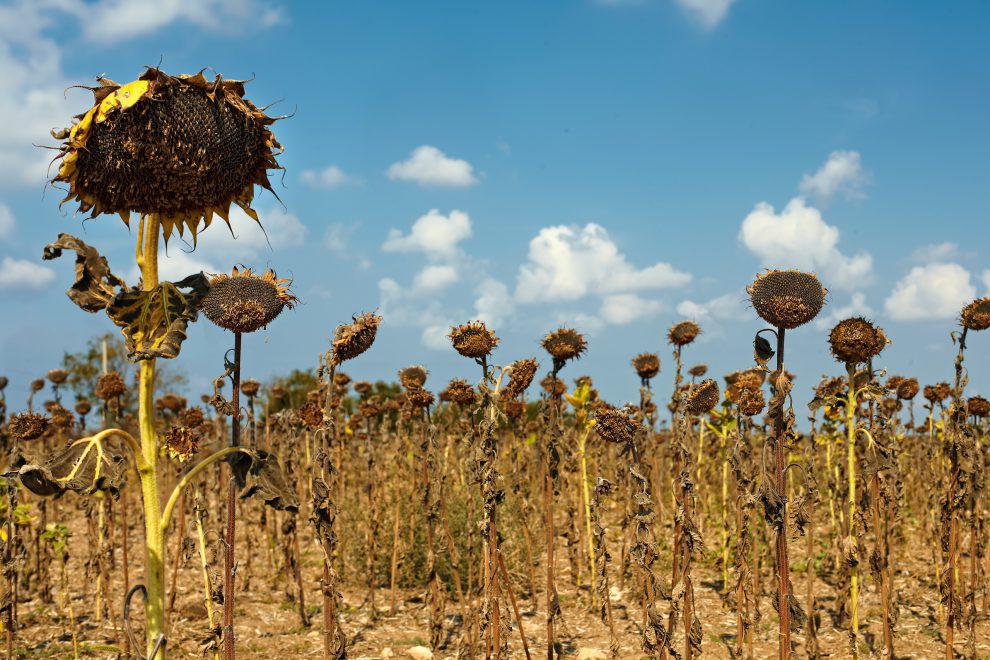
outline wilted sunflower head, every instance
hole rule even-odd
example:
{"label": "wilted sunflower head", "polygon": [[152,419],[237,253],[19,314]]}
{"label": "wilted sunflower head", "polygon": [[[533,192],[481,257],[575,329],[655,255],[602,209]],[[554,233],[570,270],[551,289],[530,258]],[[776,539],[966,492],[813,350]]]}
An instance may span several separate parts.
{"label": "wilted sunflower head", "polygon": [[426,381],[429,373],[427,369],[420,365],[413,365],[399,370],[398,374],[400,382],[405,389],[417,389],[422,388]]}
{"label": "wilted sunflower head", "polygon": [[948,383],[943,382],[932,385],[926,385],[923,391],[924,397],[932,404],[941,402],[948,398],[951,393],[951,389]]}
{"label": "wilted sunflower head", "polygon": [[192,428],[196,428],[204,423],[205,419],[202,409],[195,406],[182,410],[179,414],[179,420],[182,425]]}
{"label": "wilted sunflower head", "polygon": [[21,440],[34,440],[41,437],[48,431],[50,424],[50,420],[45,416],[37,413],[29,412],[11,415],[8,426],[8,432],[14,439]]}
{"label": "wilted sunflower head", "polygon": [[248,268],[241,270],[234,266],[230,275],[220,274],[210,278],[210,289],[198,304],[206,317],[217,326],[238,333],[251,333],[269,324],[287,307],[291,309],[299,300],[289,292],[290,280],[279,277],[269,269],[262,275],[255,274]]}
{"label": "wilted sunflower head", "polygon": [[383,318],[373,313],[367,312],[352,317],[352,323],[338,326],[335,331],[334,338],[332,342],[332,357],[330,362],[334,365],[338,365],[345,361],[355,358],[369,349],[375,341],[377,330]]}
{"label": "wilted sunflower head", "polygon": [[793,329],[805,324],[815,318],[824,305],[827,292],[814,274],[793,270],[770,270],[758,275],[754,283],[747,288],[752,303],[760,317],[775,327]]}
{"label": "wilted sunflower head", "polygon": [[610,406],[602,405],[595,412],[595,428],[599,436],[604,440],[615,443],[629,443],[634,437],[638,425],[627,415],[622,411]]}
{"label": "wilted sunflower head", "polygon": [[985,330],[990,327],[990,296],[975,300],[964,307],[961,313],[961,317],[960,321],[961,325],[970,330],[977,331]]}
{"label": "wilted sunflower head", "polygon": [[509,383],[503,390],[504,396],[510,399],[519,399],[531,383],[539,366],[535,358],[515,360],[510,366],[509,379]]}
{"label": "wilted sunflower head", "polygon": [[215,213],[227,222],[231,203],[239,206],[257,222],[257,214],[251,207],[255,184],[271,190],[267,170],[281,168],[274,157],[283,150],[268,127],[276,121],[244,98],[244,82],[220,78],[208,82],[202,73],[172,77],[156,68],[150,68],[137,80],[122,86],[106,78],[98,78],[99,86],[92,89],[96,103],[70,128],[52,134],[61,141],[60,168],[53,181],[69,183],[69,191],[63,202],[78,199],[80,211],[95,217],[101,214],[119,214],[127,223],[130,212],[159,215],[166,241],[174,229],[191,231],[194,242],[199,231],[210,225]]}
{"label": "wilted sunflower head", "polygon": [[560,397],[568,390],[565,382],[558,378],[556,379],[549,375],[547,375],[539,382],[543,390],[555,397]]}
{"label": "wilted sunflower head", "polygon": [[310,429],[315,429],[321,426],[324,421],[324,411],[322,406],[316,401],[309,401],[296,411],[296,415],[299,420]]}
{"label": "wilted sunflower head", "polygon": [[43,389],[45,385],[45,379],[39,378],[32,381],[30,385],[31,392],[37,392]]}
{"label": "wilted sunflower head", "polygon": [[830,332],[829,343],[831,351],[838,361],[848,364],[864,363],[876,356],[884,349],[889,342],[883,330],[861,317],[854,317],[839,322]]}
{"label": "wilted sunflower head", "polygon": [[407,397],[407,401],[410,406],[414,408],[427,408],[433,405],[435,399],[433,394],[427,390],[423,389],[411,389],[406,392]]}
{"label": "wilted sunflower head", "polygon": [[448,384],[446,388],[439,393],[440,400],[457,404],[461,406],[468,406],[473,405],[476,401],[476,393],[467,381],[460,379],[452,379]]}
{"label": "wilted sunflower head", "polygon": [[541,342],[542,347],[557,361],[564,362],[577,358],[586,350],[587,343],[582,334],[573,329],[561,327],[545,336]]}
{"label": "wilted sunflower head", "polygon": [[87,400],[80,400],[75,403],[74,409],[77,414],[84,417],[90,413],[92,409],[91,403]]}
{"label": "wilted sunflower head", "polygon": [[919,381],[915,378],[903,378],[896,388],[896,395],[898,399],[911,400],[915,398],[919,391]]}
{"label": "wilted sunflower head", "polygon": [[752,394],[760,392],[766,378],[766,372],[755,368],[747,370],[732,372],[726,375],[724,379],[727,385],[726,392],[726,398],[731,402],[739,404],[742,400],[743,393],[748,392]]}
{"label": "wilted sunflower head", "polygon": [[65,430],[71,428],[75,423],[75,419],[73,413],[59,403],[53,403],[48,409],[51,420],[53,426]]}
{"label": "wilted sunflower head", "polygon": [[698,378],[702,377],[706,374],[708,369],[707,365],[703,364],[698,364],[691,367],[688,371],[689,375]]}
{"label": "wilted sunflower head", "polygon": [[48,380],[55,385],[61,385],[67,381],[69,373],[66,369],[57,368],[49,371],[47,375]]}
{"label": "wilted sunflower head", "polygon": [[696,322],[687,320],[674,324],[668,331],[668,341],[671,345],[682,347],[691,344],[701,333],[701,328]]}
{"label": "wilted sunflower head", "polygon": [[246,379],[240,383],[240,389],[242,393],[251,398],[255,397],[258,393],[260,389],[260,384],[258,381],[251,379]]}
{"label": "wilted sunflower head", "polygon": [[334,385],[341,388],[345,388],[348,384],[349,385],[352,379],[347,373],[340,371],[334,372],[333,381]]}
{"label": "wilted sunflower head", "polygon": [[194,429],[184,426],[173,427],[166,432],[162,442],[168,455],[175,460],[181,462],[185,462],[192,458],[199,450],[199,444],[200,436],[199,432]]}
{"label": "wilted sunflower head", "polygon": [[354,390],[360,395],[364,396],[371,392],[373,388],[373,384],[368,381],[357,381],[354,385]]}
{"label": "wilted sunflower head", "polygon": [[124,380],[120,373],[115,371],[111,371],[102,375],[98,378],[95,390],[96,396],[106,401],[122,396],[126,392],[126,388]]}
{"label": "wilted sunflower head", "polygon": [[967,404],[967,410],[970,415],[981,418],[985,418],[990,416],[990,401],[981,396],[973,396],[968,399]]}
{"label": "wilted sunflower head", "polygon": [[492,331],[487,328],[484,322],[480,321],[470,321],[466,323],[452,328],[448,336],[451,340],[454,349],[462,356],[475,359],[486,358],[498,344],[499,340]]}
{"label": "wilted sunflower head", "polygon": [[762,412],[765,406],[765,400],[763,392],[761,389],[752,390],[748,389],[742,389],[739,394],[736,402],[739,410],[744,416],[752,417]]}
{"label": "wilted sunflower head", "polygon": [[688,411],[694,415],[702,415],[708,412],[717,406],[719,401],[720,395],[719,388],[715,380],[709,378],[690,388],[686,397],[685,401]]}
{"label": "wilted sunflower head", "polygon": [[655,377],[661,370],[660,360],[657,354],[653,353],[642,353],[633,358],[631,363],[641,380],[649,380]]}

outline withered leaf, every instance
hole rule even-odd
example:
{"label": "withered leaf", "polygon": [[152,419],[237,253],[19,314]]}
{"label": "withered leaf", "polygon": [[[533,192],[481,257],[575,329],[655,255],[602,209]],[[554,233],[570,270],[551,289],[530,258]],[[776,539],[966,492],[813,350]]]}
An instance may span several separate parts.
{"label": "withered leaf", "polygon": [[76,237],[66,233],[60,233],[56,241],[46,246],[43,252],[43,260],[52,260],[60,257],[65,249],[76,251],[76,278],[71,288],[67,290],[67,296],[83,310],[93,313],[106,309],[118,294],[117,289],[128,290],[125,282],[111,272],[107,260],[94,248]]}
{"label": "withered leaf", "polygon": [[[200,300],[209,291],[209,281],[203,273],[197,273],[177,282],[164,282],[154,289],[146,291],[141,290],[125,291],[118,294],[107,308],[107,312],[113,322],[121,328],[127,344],[129,358],[134,361],[158,358],[174,358],[178,356],[182,343],[187,337],[186,330],[188,323],[196,320],[198,313],[197,308]],[[189,289],[185,293],[179,289]]]}
{"label": "withered leaf", "polygon": [[29,491],[41,496],[61,495],[68,490],[83,494],[89,494],[99,491],[106,491],[116,498],[125,480],[127,463],[124,455],[115,449],[96,441],[82,439],[71,444],[42,465],[26,464],[19,469],[19,476],[22,483]]}
{"label": "withered leaf", "polygon": [[771,344],[766,338],[758,334],[754,337],[754,354],[757,362],[766,369],[767,362],[776,354]]}
{"label": "withered leaf", "polygon": [[251,464],[246,474],[246,484],[240,495],[241,499],[252,496],[259,497],[268,505],[278,510],[298,512],[299,503],[295,491],[289,487],[284,472],[275,455],[262,450],[253,450],[251,454]]}

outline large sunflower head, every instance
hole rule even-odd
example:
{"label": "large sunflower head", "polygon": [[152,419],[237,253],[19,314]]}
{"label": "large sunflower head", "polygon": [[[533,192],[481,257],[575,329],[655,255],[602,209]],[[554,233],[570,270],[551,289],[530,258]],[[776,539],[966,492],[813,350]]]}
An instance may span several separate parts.
{"label": "large sunflower head", "polygon": [[747,288],[754,308],[761,317],[773,326],[788,329],[794,329],[814,319],[823,307],[827,292],[814,274],[793,270],[770,270],[764,273],[759,274],[753,284]]}
{"label": "large sunflower head", "polygon": [[259,276],[247,268],[240,270],[234,266],[230,275],[221,274],[211,277],[209,291],[200,302],[200,307],[207,318],[217,326],[239,333],[251,333],[270,323],[287,307],[291,309],[299,300],[289,292],[290,280],[279,278],[271,269]]}
{"label": "large sunflower head", "polygon": [[229,206],[235,203],[258,222],[258,215],[251,207],[255,184],[271,190],[267,170],[280,168],[275,158],[283,149],[269,128],[276,120],[244,98],[244,81],[225,80],[219,75],[209,82],[203,74],[172,76],[151,67],[137,80],[123,85],[98,77],[99,86],[92,89],[96,102],[72,127],[52,134],[62,140],[59,171],[52,181],[68,183],[69,193],[63,201],[79,201],[79,210],[93,217],[103,214],[119,214],[127,223],[130,213],[159,215],[166,241],[174,229],[191,231],[194,242],[199,231],[209,225],[216,214],[228,222]]}

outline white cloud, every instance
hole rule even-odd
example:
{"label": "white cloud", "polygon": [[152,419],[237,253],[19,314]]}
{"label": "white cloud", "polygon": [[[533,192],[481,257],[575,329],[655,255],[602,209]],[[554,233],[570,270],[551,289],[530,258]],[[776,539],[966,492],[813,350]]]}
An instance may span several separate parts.
{"label": "white cloud", "polygon": [[865,294],[861,292],[854,292],[848,304],[843,306],[830,305],[825,308],[828,313],[817,318],[815,322],[816,327],[820,330],[829,329],[842,320],[853,317],[867,317],[871,316],[875,313],[871,306],[866,302]]}
{"label": "white cloud", "polygon": [[339,258],[346,260],[355,260],[361,269],[367,269],[371,267],[371,261],[362,253],[354,249],[350,244],[350,237],[358,227],[360,223],[334,223],[327,226],[323,238],[323,244],[326,249]]}
{"label": "white cloud", "polygon": [[970,273],[957,263],[934,263],[915,267],[896,284],[884,304],[887,315],[893,319],[898,320],[948,319],[958,315],[962,307],[976,296],[976,288],[971,282]]}
{"label": "white cloud", "polygon": [[677,313],[683,317],[697,321],[720,320],[737,320],[746,318],[743,302],[746,298],[745,292],[739,292],[722,295],[701,303],[690,300],[684,300],[676,306]]}
{"label": "white cloud", "polygon": [[259,0],[158,0],[151,2],[144,0],[104,0],[97,3],[76,1],[58,3],[78,15],[85,37],[91,41],[110,42],[119,42],[154,32],[172,23],[187,23],[209,31],[237,34],[250,27],[268,27],[284,21],[281,10]]}
{"label": "white cloud", "polygon": [[676,4],[678,5],[703,27],[709,30],[713,29],[727,17],[731,6],[736,0],[675,0]]}
{"label": "white cloud", "polygon": [[448,259],[455,257],[458,253],[457,243],[472,236],[471,223],[469,214],[456,210],[451,211],[449,215],[444,216],[436,209],[431,209],[428,213],[415,221],[409,234],[405,236],[399,229],[391,229],[387,239],[381,249],[386,252],[421,252],[432,258]]}
{"label": "white cloud", "polygon": [[457,268],[451,265],[428,265],[414,277],[413,285],[417,290],[428,291],[437,291],[445,288],[458,281],[458,273]]}
{"label": "white cloud", "polygon": [[638,320],[654,316],[664,310],[664,305],[661,301],[645,299],[635,294],[628,293],[607,296],[603,299],[600,311],[600,315],[606,322],[619,325],[623,325]]}
{"label": "white cloud", "polygon": [[959,248],[957,244],[952,242],[942,242],[944,243],[930,244],[916,249],[912,254],[911,259],[918,262],[925,263],[950,261],[958,256],[959,252]]}
{"label": "white cloud", "polygon": [[804,174],[799,187],[802,193],[813,195],[824,203],[828,203],[841,191],[847,199],[860,199],[866,197],[861,188],[868,182],[868,177],[862,170],[860,154],[856,151],[833,151],[825,162],[814,175]]}
{"label": "white cloud", "polygon": [[824,221],[819,210],[806,204],[803,198],[797,197],[792,199],[778,215],[773,206],[766,202],[759,202],[742,222],[739,238],[746,247],[761,259],[762,266],[778,268],[793,268],[818,271],[823,277],[825,285],[848,289],[857,289],[869,283],[872,271],[872,256],[864,251],[850,258],[837,249],[840,236],[840,230]]}
{"label": "white cloud", "polygon": [[449,337],[450,329],[450,324],[433,324],[424,327],[421,333],[421,342],[426,347],[435,350],[449,350],[451,347],[451,341]]}
{"label": "white cloud", "polygon": [[0,203],[0,240],[4,240],[10,237],[14,232],[16,225],[15,219],[13,214],[9,207],[2,203]]}
{"label": "white cloud", "polygon": [[642,269],[635,268],[618,249],[604,228],[594,223],[590,223],[581,228],[563,225],[543,228],[529,243],[528,262],[520,266],[517,278],[516,299],[527,303],[577,300],[590,293],[604,295],[630,292],[639,290],[669,288],[683,286],[691,280],[691,275],[677,270],[668,263],[660,262]]}
{"label": "white cloud", "polygon": [[467,187],[477,182],[471,164],[464,160],[449,157],[437,148],[429,145],[423,145],[413,150],[407,160],[392,164],[385,173],[389,179],[395,180],[412,181],[424,186]]}
{"label": "white cloud", "polygon": [[474,304],[476,313],[478,319],[484,321],[491,327],[501,326],[512,313],[514,306],[511,296],[505,284],[493,278],[485,278],[475,289],[476,299]]}
{"label": "white cloud", "polygon": [[300,175],[303,182],[315,188],[330,189],[335,189],[347,185],[359,185],[363,184],[363,180],[353,176],[343,171],[339,166],[333,164],[320,171],[310,170],[304,170]]}
{"label": "white cloud", "polygon": [[4,257],[0,265],[0,290],[8,292],[26,291],[39,291],[48,287],[55,279],[56,275],[54,270],[31,261]]}

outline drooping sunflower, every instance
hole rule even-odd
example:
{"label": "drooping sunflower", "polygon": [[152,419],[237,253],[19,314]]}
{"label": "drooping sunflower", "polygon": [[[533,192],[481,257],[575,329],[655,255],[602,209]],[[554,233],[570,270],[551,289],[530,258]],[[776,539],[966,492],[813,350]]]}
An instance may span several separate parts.
{"label": "drooping sunflower", "polygon": [[200,302],[200,308],[209,320],[218,326],[234,332],[251,333],[270,323],[287,307],[291,309],[299,300],[289,291],[290,280],[278,277],[271,269],[259,276],[247,268],[241,270],[234,266],[230,275],[222,274],[213,276],[209,281],[210,289]]}
{"label": "drooping sunflower", "polygon": [[63,140],[57,160],[62,161],[53,182],[66,182],[70,187],[63,202],[77,200],[80,211],[94,217],[103,214],[118,214],[128,224],[131,213],[158,215],[166,242],[174,231],[189,231],[195,244],[198,232],[210,225],[215,214],[229,224],[229,207],[233,203],[260,224],[257,213],[251,208],[255,184],[271,191],[267,170],[281,169],[275,158],[283,149],[269,128],[278,118],[270,117],[245,98],[244,81],[224,80],[219,74],[210,82],[203,74],[171,76],[156,68],[149,68],[135,81],[122,85],[101,76],[93,89],[94,104],[71,128],[52,132],[54,138]]}
{"label": "drooping sunflower", "polygon": [[753,284],[747,288],[752,303],[759,316],[775,327],[793,329],[805,324],[814,319],[824,306],[827,292],[814,274],[793,270],[770,270],[758,275]]}

